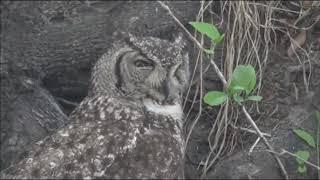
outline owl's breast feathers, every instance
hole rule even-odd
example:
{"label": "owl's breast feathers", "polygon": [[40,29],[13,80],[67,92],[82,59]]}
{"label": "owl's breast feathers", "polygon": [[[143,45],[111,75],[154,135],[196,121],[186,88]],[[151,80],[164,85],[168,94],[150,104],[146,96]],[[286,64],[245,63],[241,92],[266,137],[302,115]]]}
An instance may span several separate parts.
{"label": "owl's breast feathers", "polygon": [[183,140],[181,132],[181,122],[170,116],[159,114],[153,112],[149,113],[145,107],[141,104],[121,99],[104,96],[95,96],[84,100],[76,110],[70,115],[71,123],[63,128],[53,135],[48,137],[34,145],[28,157],[19,163],[5,170],[1,174],[1,178],[96,178],[100,177],[107,178],[183,178]]}

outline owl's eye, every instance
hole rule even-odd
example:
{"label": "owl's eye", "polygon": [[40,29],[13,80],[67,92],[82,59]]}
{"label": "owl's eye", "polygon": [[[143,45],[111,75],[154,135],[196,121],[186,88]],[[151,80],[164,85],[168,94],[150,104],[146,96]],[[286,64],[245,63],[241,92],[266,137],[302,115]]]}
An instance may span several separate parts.
{"label": "owl's eye", "polygon": [[141,59],[139,59],[135,61],[134,64],[136,67],[152,68],[153,67],[153,63],[149,61]]}

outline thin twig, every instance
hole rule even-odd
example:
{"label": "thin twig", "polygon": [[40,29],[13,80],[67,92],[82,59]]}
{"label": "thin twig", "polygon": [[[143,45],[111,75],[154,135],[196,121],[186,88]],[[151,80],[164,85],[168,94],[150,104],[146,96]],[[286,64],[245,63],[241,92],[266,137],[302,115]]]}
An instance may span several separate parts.
{"label": "thin twig", "polygon": [[253,151],[253,150],[260,140],[262,138],[258,137],[255,142],[250,149],[248,155],[250,156]]}
{"label": "thin twig", "polygon": [[195,42],[198,47],[198,48],[203,49],[202,45],[195,39],[192,35],[184,26],[176,17],[172,12],[168,6],[166,5],[161,1],[157,1],[163,8],[167,10],[169,14],[180,27],[188,34],[189,38],[190,38]]}
{"label": "thin twig", "polygon": [[[185,32],[193,42],[197,45],[199,49],[203,50],[204,49],[201,44],[198,40],[194,38],[194,37],[184,26],[175,16],[172,12],[169,7],[162,2],[161,1],[157,1],[163,8],[167,10],[169,14],[175,21]],[[210,62],[214,67],[215,70],[222,82],[225,87],[227,84],[227,82],[223,75],[214,61],[211,58]]]}
{"label": "thin twig", "polygon": [[320,167],[308,161],[307,161],[300,157],[284,149],[283,150],[282,148],[280,153],[274,151],[268,150],[267,151],[278,155],[279,156],[283,156],[281,155],[287,154],[294,157],[299,159],[303,161],[305,163],[311,166],[312,167],[317,168],[315,169],[320,170]]}
{"label": "thin twig", "polygon": [[216,73],[217,73],[225,88],[227,86],[227,82],[222,73],[219,69],[215,62],[214,62],[212,58],[210,60],[211,66],[212,64],[214,68]]}
{"label": "thin twig", "polygon": [[[254,130],[248,129],[249,128],[239,127],[235,126],[235,125],[230,123],[230,126],[235,129],[240,129],[240,130],[255,134],[256,134],[258,133]],[[270,137],[271,137],[271,134],[262,132],[263,136]]]}
{"label": "thin twig", "polygon": [[[252,119],[251,117],[244,106],[242,106],[242,110],[246,116],[250,123],[256,131],[258,133],[259,137],[261,137],[265,144],[269,149],[269,150],[274,151],[274,148],[270,145],[265,136],[264,137],[262,133],[259,129],[255,123]],[[280,167],[282,172],[286,179],[289,179],[287,172],[284,167],[281,161],[277,155],[274,156],[277,162]]]}
{"label": "thin twig", "polygon": [[274,113],[275,114],[278,110],[278,104],[276,104],[276,106],[272,112],[267,116],[272,117]]}
{"label": "thin twig", "polygon": [[[169,14],[175,21],[188,35],[191,40],[197,45],[199,49],[203,50],[203,48],[201,44],[196,40],[184,26],[175,16],[172,12],[169,7],[162,2],[161,1],[157,1],[163,8],[167,10]],[[259,136],[260,137],[262,138],[264,142],[271,151],[274,151],[273,147],[270,145],[266,138],[259,129],[249,114],[246,110],[244,106],[242,106],[242,110],[245,114],[247,118],[251,124],[257,132]],[[213,65],[216,72],[219,76],[220,79],[226,88],[227,83],[226,79],[224,77],[218,67],[215,63],[214,61],[210,61],[212,65]],[[274,155],[275,158],[277,162],[280,167],[282,172],[286,179],[288,179],[288,175],[281,161],[278,156]]]}

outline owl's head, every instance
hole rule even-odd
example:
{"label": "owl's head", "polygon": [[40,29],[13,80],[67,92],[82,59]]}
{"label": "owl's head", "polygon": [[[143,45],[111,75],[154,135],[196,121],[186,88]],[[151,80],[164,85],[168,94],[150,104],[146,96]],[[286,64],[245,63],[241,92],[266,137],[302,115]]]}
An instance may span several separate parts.
{"label": "owl's head", "polygon": [[123,41],[114,43],[113,47],[105,54],[101,57],[93,68],[91,86],[89,90],[89,95],[94,95],[98,93],[107,94],[113,96],[123,96],[137,100],[152,100],[162,105],[167,104],[175,104],[180,103],[183,93],[188,86],[189,76],[189,59],[188,54],[183,52],[184,46],[181,35],[176,38],[173,42],[152,37],[136,37],[129,35],[130,36]]}

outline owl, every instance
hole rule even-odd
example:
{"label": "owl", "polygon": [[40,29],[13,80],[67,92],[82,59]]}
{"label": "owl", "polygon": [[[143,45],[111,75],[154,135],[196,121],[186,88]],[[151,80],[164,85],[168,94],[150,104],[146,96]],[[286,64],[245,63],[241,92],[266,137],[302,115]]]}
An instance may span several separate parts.
{"label": "owl", "polygon": [[141,179],[152,178],[183,178],[184,156],[183,118],[182,103],[183,94],[188,85],[189,77],[189,58],[184,49],[185,44],[180,36],[171,41],[152,37],[140,37],[129,35],[120,41],[114,43],[110,50],[98,60],[92,70],[90,86],[88,95],[70,115],[70,123],[51,135],[36,143],[26,158],[17,164],[1,172],[1,178],[78,178],[90,179],[95,178],[137,178]]}

